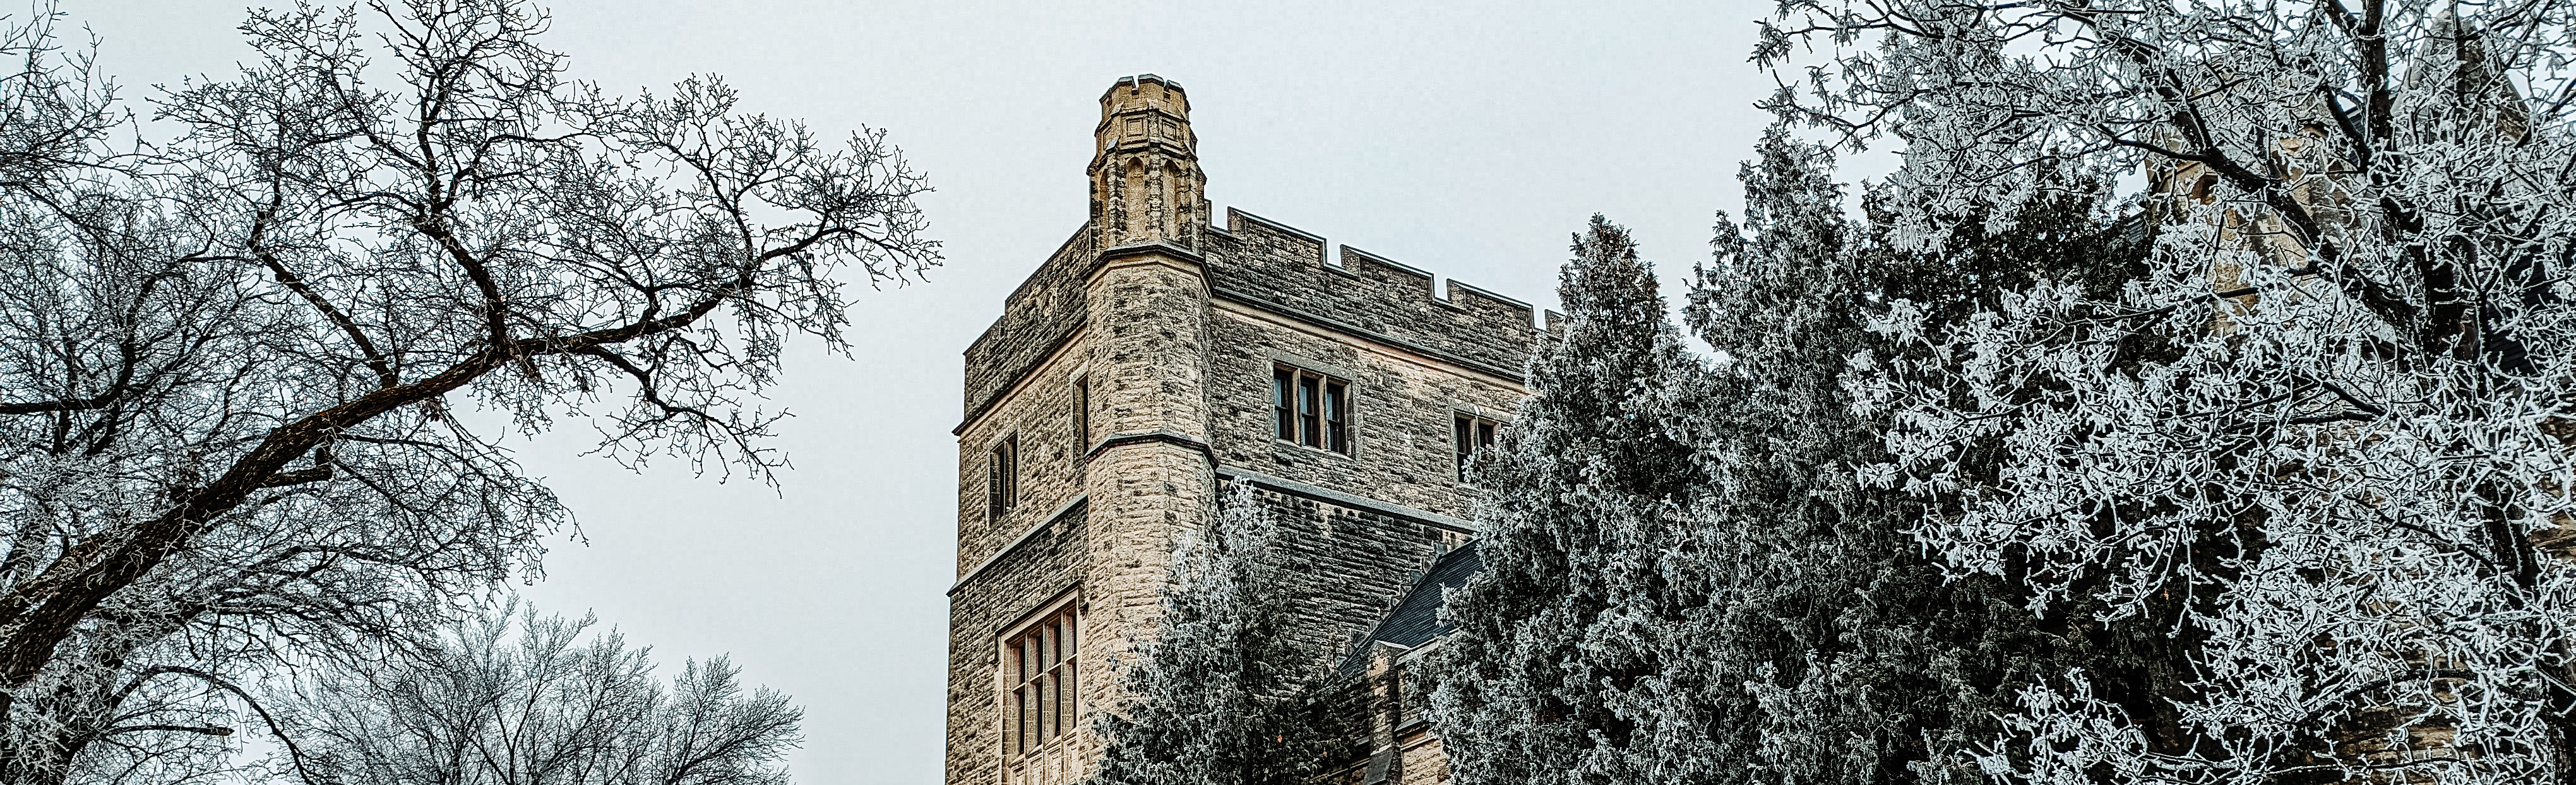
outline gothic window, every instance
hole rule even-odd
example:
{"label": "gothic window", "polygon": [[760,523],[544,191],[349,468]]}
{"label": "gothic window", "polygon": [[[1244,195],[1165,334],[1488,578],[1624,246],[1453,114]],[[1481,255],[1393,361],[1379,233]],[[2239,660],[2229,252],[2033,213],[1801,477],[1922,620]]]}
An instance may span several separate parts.
{"label": "gothic window", "polygon": [[1351,453],[1349,425],[1351,403],[1347,382],[1301,369],[1281,366],[1274,369],[1272,391],[1275,435],[1278,440],[1345,454]]}
{"label": "gothic window", "polygon": [[1002,686],[1006,691],[1002,703],[1003,742],[1006,755],[1015,759],[1041,749],[1067,733],[1079,722],[1078,651],[1079,634],[1076,613],[1070,601],[1002,642]]}
{"label": "gothic window", "polygon": [[1468,482],[1467,467],[1474,454],[1494,446],[1499,424],[1492,420],[1461,413],[1455,415],[1453,425],[1457,477],[1460,482]]}
{"label": "gothic window", "polygon": [[1018,460],[1017,436],[1013,435],[1002,440],[992,448],[988,457],[987,497],[988,509],[988,520],[997,522],[1013,508],[1017,496]]}

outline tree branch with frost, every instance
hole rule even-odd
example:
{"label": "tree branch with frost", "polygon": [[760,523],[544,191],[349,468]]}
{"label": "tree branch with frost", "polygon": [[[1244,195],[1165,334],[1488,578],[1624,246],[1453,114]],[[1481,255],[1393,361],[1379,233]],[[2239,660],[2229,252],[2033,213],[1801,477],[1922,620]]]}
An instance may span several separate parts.
{"label": "tree branch with frost", "polygon": [[[775,378],[780,341],[798,332],[841,346],[847,280],[905,279],[939,259],[913,198],[927,188],[878,131],[839,147],[813,141],[796,124],[743,114],[716,81],[683,83],[684,101],[622,100],[565,80],[560,57],[536,44],[545,14],[516,0],[255,11],[243,29],[255,51],[234,78],[184,83],[153,100],[155,114],[183,133],[113,162],[100,133],[117,108],[44,66],[0,80],[0,106],[43,107],[54,131],[0,139],[0,245],[19,271],[0,287],[0,669],[0,780],[49,783],[70,775],[109,694],[85,691],[185,633],[195,655],[230,664],[350,643],[534,565],[537,537],[568,523],[560,503],[449,409],[460,394],[538,430],[615,388],[634,405],[605,414],[603,449],[622,457],[666,452],[767,474],[778,458],[757,446],[772,415],[743,413]],[[103,727],[223,724],[142,720]]]}

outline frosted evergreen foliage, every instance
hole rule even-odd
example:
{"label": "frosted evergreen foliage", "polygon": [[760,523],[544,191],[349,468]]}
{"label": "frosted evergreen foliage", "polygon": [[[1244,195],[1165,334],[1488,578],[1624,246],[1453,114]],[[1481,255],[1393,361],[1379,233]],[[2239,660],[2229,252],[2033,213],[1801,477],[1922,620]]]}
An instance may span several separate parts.
{"label": "frosted evergreen foliage", "polygon": [[1306,785],[1319,771],[1332,737],[1320,721],[1319,705],[1306,687],[1326,656],[1298,636],[1294,614],[1299,596],[1275,514],[1250,484],[1226,485],[1216,519],[1207,531],[1183,530],[1178,536],[1163,605],[1162,629],[1122,675],[1128,696],[1114,711],[1092,714],[1095,729],[1106,741],[1096,785]]}
{"label": "frosted evergreen foliage", "polygon": [[[1699,685],[1700,717],[1675,711],[1666,724],[1709,729],[1706,750],[1676,747],[1667,771],[1688,772],[1681,781],[1782,783],[1939,782],[1977,779],[1969,743],[1998,731],[1992,717],[2009,691],[2074,662],[2116,655],[2124,632],[2086,637],[2041,628],[2021,610],[2015,588],[1993,579],[1949,581],[1904,532],[1920,505],[1902,494],[1858,485],[1853,468],[1884,462],[1880,421],[1855,415],[1842,382],[1849,357],[1882,344],[1863,320],[1891,296],[1935,296],[1971,304],[2042,273],[2093,278],[2093,267],[2122,258],[2101,242],[2108,234],[2077,215],[2032,216],[2057,234],[2047,242],[2026,232],[1963,232],[1935,253],[1906,253],[1888,248],[1884,226],[1849,218],[1830,149],[1800,142],[1774,127],[1741,173],[1747,208],[1741,225],[1719,216],[1715,261],[1698,269],[1685,313],[1690,328],[1718,353],[1719,363],[1690,386],[1674,428],[1689,435],[1704,482],[1666,562],[1683,599],[1665,601],[1680,610],[1663,658],[1671,681]],[[1867,198],[1883,207],[1883,190]]]}
{"label": "frosted evergreen foliage", "polygon": [[2165,630],[2163,649],[2128,675],[2078,667],[2021,691],[1977,761],[1996,780],[2026,782],[2566,781],[2576,775],[2576,677],[2568,641],[2576,607],[2565,525],[2571,479],[2566,413],[2576,395],[2566,264],[2576,160],[2569,129],[2572,6],[2555,2],[2456,8],[2422,3],[1948,4],[1789,2],[1760,54],[1779,65],[1814,48],[1829,59],[1804,89],[1780,93],[1773,109],[1842,130],[1852,144],[1890,133],[1906,144],[1890,203],[1900,242],[1930,248],[1976,224],[2007,228],[2023,208],[2049,198],[2088,199],[2104,214],[2141,195],[2088,186],[2143,172],[2154,241],[2143,270],[2115,289],[2042,281],[1956,322],[1929,317],[1943,303],[1898,303],[1871,325],[1891,347],[1854,360],[1856,410],[1888,421],[1888,461],[1861,470],[1866,483],[1905,492],[1929,505],[1908,531],[1954,575],[2003,577],[2026,591],[2028,612],[2055,625],[2145,624]]}
{"label": "frosted evergreen foliage", "polygon": [[1717,353],[1713,363],[1684,352],[1648,269],[1620,229],[1596,218],[1563,276],[1564,332],[1546,338],[1531,370],[1533,395],[1474,474],[1488,496],[1479,509],[1483,571],[1451,597],[1445,614],[1456,631],[1435,651],[1435,718],[1459,782],[1886,783],[1975,781],[1972,743],[2002,731],[1993,718],[2011,689],[2122,649],[2118,633],[2079,637],[2038,628],[2010,586],[1992,578],[1949,580],[1904,532],[1921,505],[1900,492],[1861,486],[1854,467],[1885,462],[1878,422],[1854,415],[1843,379],[1849,357],[1884,342],[1864,322],[1887,294],[1945,294],[1973,303],[2038,270],[2079,271],[2093,261],[2040,249],[2097,248],[2101,232],[2082,217],[2049,216],[2058,238],[1961,236],[1959,247],[1935,254],[1888,253],[1875,226],[1846,219],[1831,153],[1773,130],[1742,174],[1748,204],[1742,225],[1720,217],[1714,262],[1698,268],[1684,316]]}
{"label": "frosted evergreen foliage", "polygon": [[1941,639],[1929,606],[1957,603],[1894,536],[1891,511],[1849,482],[1851,462],[1876,458],[1872,430],[1851,416],[1839,380],[1843,358],[1860,349],[1866,282],[1853,226],[1845,219],[1830,152],[1792,141],[1774,127],[1740,177],[1748,195],[1743,226],[1719,216],[1715,263],[1700,267],[1686,312],[1690,325],[1722,358],[1697,391],[1688,423],[1708,480],[1692,508],[1675,573],[1703,584],[1692,593],[1710,600],[1685,612],[1668,661],[1704,671],[1705,704],[1723,708],[1708,769],[1693,781],[1803,783],[1904,781],[1923,726],[1945,724],[1954,695],[1975,695],[1954,647]]}
{"label": "frosted evergreen foliage", "polygon": [[1576,239],[1559,288],[1567,319],[1561,336],[1545,336],[1529,371],[1533,395],[1473,472],[1487,494],[1478,509],[1482,571],[1451,595],[1444,613],[1455,630],[1433,654],[1433,713],[1459,785],[1636,782],[1674,776],[1658,767],[1690,764],[1685,749],[1704,749],[1703,686],[1672,681],[1659,653],[1669,647],[1674,615],[1690,598],[1674,591],[1675,574],[1666,559],[1694,487],[1692,452],[1669,428],[1677,380],[1695,372],[1646,265],[1625,230],[1598,216]]}

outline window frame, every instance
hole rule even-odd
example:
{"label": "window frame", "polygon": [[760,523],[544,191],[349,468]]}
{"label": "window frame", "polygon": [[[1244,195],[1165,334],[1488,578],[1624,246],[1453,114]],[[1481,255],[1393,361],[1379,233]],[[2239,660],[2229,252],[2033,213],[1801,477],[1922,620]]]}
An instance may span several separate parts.
{"label": "window frame", "polygon": [[996,637],[996,709],[997,739],[1005,769],[1014,770],[1013,782],[1029,779],[1024,767],[1029,759],[1067,745],[1083,721],[1080,705],[1082,646],[1089,635],[1083,628],[1078,596],[1069,596],[1048,604]]}
{"label": "window frame", "polygon": [[1503,423],[1499,420],[1470,411],[1452,410],[1454,476],[1460,484],[1472,484],[1467,474],[1467,468],[1475,455],[1496,446]]}
{"label": "window frame", "polygon": [[1013,433],[995,441],[987,453],[987,476],[986,481],[988,522],[999,522],[1015,508],[1019,493],[1019,452],[1018,435]]}
{"label": "window frame", "polygon": [[1072,383],[1071,424],[1074,446],[1073,454],[1079,459],[1085,456],[1092,442],[1090,409],[1091,405],[1091,388],[1088,373],[1075,375]]}
{"label": "window frame", "polygon": [[1355,407],[1351,382],[1344,378],[1294,365],[1279,363],[1273,366],[1270,391],[1272,418],[1270,431],[1274,441],[1346,456],[1355,455],[1354,433],[1351,424]]}

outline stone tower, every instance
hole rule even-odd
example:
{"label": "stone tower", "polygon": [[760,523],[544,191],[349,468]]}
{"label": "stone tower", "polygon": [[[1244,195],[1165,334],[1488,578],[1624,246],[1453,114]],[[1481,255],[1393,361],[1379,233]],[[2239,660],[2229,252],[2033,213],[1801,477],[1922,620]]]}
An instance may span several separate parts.
{"label": "stone tower", "polygon": [[[959,426],[958,581],[952,586],[946,772],[948,785],[1056,785],[1081,780],[1099,756],[1086,716],[1117,705],[1116,665],[1155,635],[1174,535],[1213,519],[1221,483],[1250,483],[1275,510],[1303,566],[1300,618],[1317,646],[1374,657],[1380,667],[1426,645],[1419,634],[1368,642],[1392,609],[1425,614],[1405,597],[1428,568],[1471,536],[1458,461],[1485,442],[1523,394],[1521,371],[1536,335],[1530,306],[1454,282],[1435,292],[1433,275],[1343,245],[1332,259],[1323,238],[1234,209],[1214,227],[1182,86],[1151,74],[1120,79],[1101,97],[1087,221],[1006,300],[1000,318],[965,352],[965,420]],[[1353,777],[1369,782],[1428,777],[1431,764],[1380,763]],[[1404,720],[1389,720],[1385,760],[1402,758]]]}
{"label": "stone tower", "polygon": [[1102,120],[1095,130],[1096,153],[1087,171],[1091,188],[1090,224],[1096,244],[1103,248],[1162,241],[1185,249],[1197,249],[1210,212],[1204,196],[1205,176],[1198,166],[1195,135],[1189,124],[1187,97],[1179,85],[1149,74],[1123,79],[1101,97]]}

